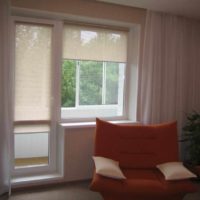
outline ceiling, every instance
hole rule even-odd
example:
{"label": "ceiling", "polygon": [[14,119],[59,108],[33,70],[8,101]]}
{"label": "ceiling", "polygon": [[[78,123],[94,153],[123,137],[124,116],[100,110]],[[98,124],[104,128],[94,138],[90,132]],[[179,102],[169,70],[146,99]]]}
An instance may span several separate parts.
{"label": "ceiling", "polygon": [[117,4],[129,6],[142,8],[149,9],[156,11],[161,11],[178,15],[181,15],[189,17],[196,18],[200,19],[200,0],[98,0],[104,2]]}

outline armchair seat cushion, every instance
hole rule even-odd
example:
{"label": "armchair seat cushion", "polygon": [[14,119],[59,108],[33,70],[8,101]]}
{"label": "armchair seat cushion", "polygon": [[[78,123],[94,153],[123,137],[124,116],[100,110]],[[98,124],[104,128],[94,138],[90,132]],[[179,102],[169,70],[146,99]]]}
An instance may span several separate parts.
{"label": "armchair seat cushion", "polygon": [[116,195],[117,196],[122,195],[122,196],[126,194],[129,196],[134,197],[155,197],[164,197],[178,194],[182,194],[184,195],[186,193],[195,192],[196,190],[193,185],[191,185],[190,181],[186,180],[180,181],[166,181],[164,177],[160,172],[159,170],[155,169],[126,169],[122,171],[127,178],[128,179],[120,180],[116,180],[109,178],[107,178],[97,174],[94,174],[92,185],[92,189],[99,192],[106,193],[111,193]]}

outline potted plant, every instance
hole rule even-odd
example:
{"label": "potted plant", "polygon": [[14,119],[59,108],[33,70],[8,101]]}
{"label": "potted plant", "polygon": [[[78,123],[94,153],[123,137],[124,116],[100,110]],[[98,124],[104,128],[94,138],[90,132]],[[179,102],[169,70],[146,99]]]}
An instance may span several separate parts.
{"label": "potted plant", "polygon": [[193,113],[187,114],[187,120],[185,125],[183,128],[184,133],[183,135],[185,139],[185,141],[188,141],[188,144],[187,149],[189,154],[190,162],[198,176],[200,176],[200,113],[196,111],[191,112]]}

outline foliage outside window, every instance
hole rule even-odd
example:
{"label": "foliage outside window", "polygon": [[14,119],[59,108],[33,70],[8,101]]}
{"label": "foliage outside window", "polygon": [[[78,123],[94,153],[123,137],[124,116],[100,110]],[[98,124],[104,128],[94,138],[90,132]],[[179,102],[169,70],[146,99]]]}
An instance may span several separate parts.
{"label": "foliage outside window", "polygon": [[185,139],[187,141],[189,141],[189,145],[187,149],[188,149],[190,157],[190,162],[195,165],[200,165],[200,113],[195,111],[187,115],[187,119],[186,124],[183,128]]}
{"label": "foliage outside window", "polygon": [[119,63],[109,62],[85,61],[64,60],[62,68],[62,107],[74,107],[82,105],[101,105],[118,104],[118,95],[119,73]]}

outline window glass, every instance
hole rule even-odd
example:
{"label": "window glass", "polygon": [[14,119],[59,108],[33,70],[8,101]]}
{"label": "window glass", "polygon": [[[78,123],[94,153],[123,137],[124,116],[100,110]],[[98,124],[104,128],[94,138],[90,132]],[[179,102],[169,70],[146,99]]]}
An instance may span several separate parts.
{"label": "window glass", "polygon": [[117,117],[123,115],[124,101],[124,88],[127,53],[127,32],[102,28],[98,27],[75,25],[65,25],[63,35],[63,55],[62,78],[62,83],[61,118],[72,118],[109,117]]}
{"label": "window glass", "polygon": [[15,63],[16,61],[15,68],[15,121],[24,120],[45,120],[50,119],[50,110],[51,88],[51,41],[52,27],[45,26],[39,25],[33,25],[16,23],[16,40]]}
{"label": "window glass", "polygon": [[119,71],[120,71],[118,63],[109,62],[106,66],[106,95],[105,100],[106,104],[118,104],[118,90],[119,84],[123,84],[119,82]]}
{"label": "window glass", "polygon": [[43,132],[33,133],[27,132],[25,133],[21,133],[15,134],[14,140],[15,142],[14,147],[15,145],[15,167],[17,168],[24,167],[43,166],[48,165],[49,161],[49,155],[48,157],[49,152],[48,145],[49,141],[48,132]]}
{"label": "window glass", "polygon": [[51,128],[51,70],[52,30],[52,26],[32,24],[33,23],[15,23],[15,74],[14,119],[14,143],[15,167],[26,167],[42,165],[48,165],[49,161],[49,136]]}
{"label": "window glass", "polygon": [[79,101],[79,105],[101,105],[102,103],[102,80],[103,78],[102,73],[103,69],[102,66],[102,62],[92,61],[80,61],[80,75],[79,80],[80,84],[79,93],[80,94]]}
{"label": "window glass", "polygon": [[61,88],[62,96],[62,105],[61,112],[62,118],[92,117],[97,116],[121,116],[123,112],[123,102],[124,94],[123,96],[124,86],[125,63],[102,62],[96,61],[85,61],[63,60],[62,77],[62,90]]}
{"label": "window glass", "polygon": [[64,60],[62,66],[62,78],[61,83],[62,81],[61,96],[61,106],[64,107],[75,107],[75,103],[76,89],[76,61],[72,60]]}

